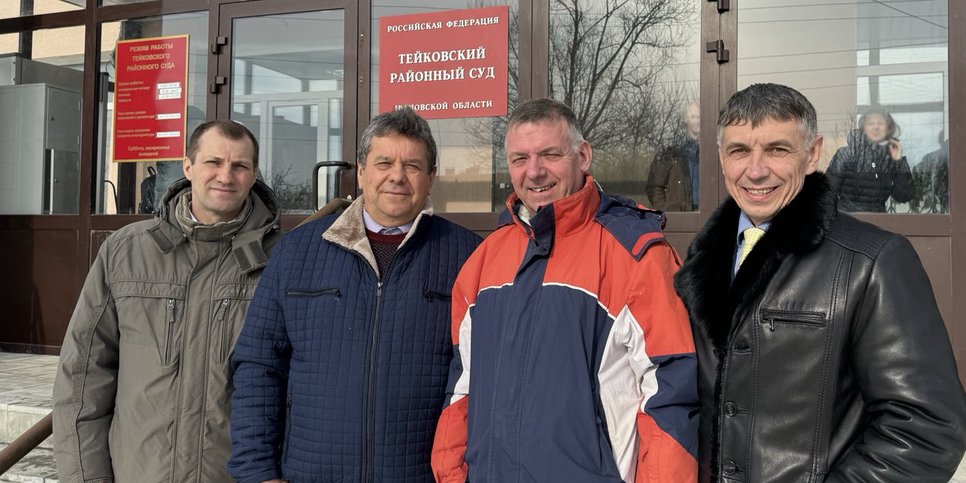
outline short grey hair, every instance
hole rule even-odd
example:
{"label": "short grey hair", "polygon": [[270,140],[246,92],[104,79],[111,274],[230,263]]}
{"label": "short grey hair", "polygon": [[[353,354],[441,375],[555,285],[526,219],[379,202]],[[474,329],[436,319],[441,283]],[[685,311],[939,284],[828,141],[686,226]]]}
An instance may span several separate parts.
{"label": "short grey hair", "polygon": [[793,88],[781,84],[763,83],[749,86],[733,94],[719,113],[717,128],[717,142],[720,147],[725,127],[751,122],[751,128],[756,128],[767,120],[794,121],[799,124],[806,143],[811,143],[818,133],[816,109],[805,96]]}
{"label": "short grey hair", "polygon": [[570,139],[574,150],[579,150],[580,145],[584,142],[584,138],[579,128],[576,116],[570,107],[559,101],[548,98],[536,98],[521,102],[513,111],[507,121],[507,132],[518,125],[527,123],[556,122],[562,119],[566,122]]}
{"label": "short grey hair", "polygon": [[365,167],[367,157],[372,148],[373,138],[394,135],[400,135],[424,143],[430,173],[436,171],[438,160],[437,146],[427,121],[408,106],[403,106],[393,110],[377,115],[366,128],[362,136],[357,156],[358,165]]}

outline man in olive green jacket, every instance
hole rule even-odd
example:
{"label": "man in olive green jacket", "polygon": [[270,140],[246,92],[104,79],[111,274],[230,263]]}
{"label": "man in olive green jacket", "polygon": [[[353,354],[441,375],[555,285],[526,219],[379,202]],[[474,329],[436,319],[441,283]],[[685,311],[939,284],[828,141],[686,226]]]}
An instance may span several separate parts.
{"label": "man in olive green jacket", "polygon": [[228,430],[231,383],[229,359],[258,279],[279,236],[279,207],[272,189],[256,179],[258,142],[246,128],[231,121],[212,121],[202,125],[192,134],[183,166],[186,178],[169,187],[157,218],[128,225],[112,234],[103,244],[87,278],[65,337],[54,389],[54,449],[61,482],[230,482],[225,466],[231,449]]}
{"label": "man in olive green jacket", "polygon": [[700,129],[700,110],[697,102],[689,104],[681,120],[684,129],[671,145],[664,147],[657,153],[652,161],[645,188],[651,207],[667,212],[683,212],[697,210],[699,187],[698,153]]}

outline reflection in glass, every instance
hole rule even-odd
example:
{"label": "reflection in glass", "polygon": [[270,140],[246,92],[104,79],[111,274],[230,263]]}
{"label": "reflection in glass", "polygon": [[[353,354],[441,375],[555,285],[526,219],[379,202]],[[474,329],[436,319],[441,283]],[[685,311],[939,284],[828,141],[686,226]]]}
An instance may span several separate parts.
{"label": "reflection in glass", "polygon": [[917,195],[910,206],[912,211],[920,213],[948,213],[949,207],[948,185],[949,165],[949,140],[940,132],[938,138],[938,148],[924,155],[921,162],[914,167],[913,174]]}
{"label": "reflection in glass", "polygon": [[104,6],[118,5],[122,5],[151,1],[153,0],[100,0],[100,4]]}
{"label": "reflection in glass", "polygon": [[208,48],[207,44],[208,18],[207,11],[154,17],[146,17],[101,24],[101,64],[98,79],[98,133],[95,170],[96,213],[109,214],[151,214],[159,209],[168,186],[184,176],[181,161],[121,163],[111,163],[115,72],[115,50],[118,40],[126,40],[185,34],[189,35],[188,56],[187,112],[186,137],[206,119]]}
{"label": "reflection in glass", "polygon": [[886,212],[886,202],[890,199],[902,203],[910,201],[914,194],[912,174],[899,137],[900,129],[891,114],[879,107],[868,111],[859,118],[858,128],[849,133],[847,145],[836,151],[826,171],[833,190],[837,193],[839,210],[855,212]]}
{"label": "reflection in glass", "polygon": [[[85,2],[78,0],[5,0],[0,2],[0,19],[4,19],[32,15],[37,15],[78,10],[83,9]],[[31,35],[28,31],[23,35]]]}
{"label": "reflection in glass", "polygon": [[[313,200],[312,168],[317,161],[342,160],[342,126],[341,105],[344,95],[344,12],[340,10],[295,13],[237,19],[233,21],[232,119],[246,125],[260,141],[260,175],[276,192],[284,213],[308,213],[325,203],[325,199]],[[323,190],[318,196],[324,199],[327,193]]]}
{"label": "reflection in glass", "polygon": [[0,112],[4,113],[4,121],[0,121],[0,201],[0,214],[75,214],[79,212],[79,192],[80,144],[83,56],[83,27],[68,27],[0,36]]}
{"label": "reflection in glass", "polygon": [[[437,212],[489,212],[502,210],[507,197],[512,190],[506,164],[503,142],[506,117],[440,119],[428,120],[439,149],[439,170],[430,195]],[[379,21],[380,17],[460,9],[488,7],[498,5],[509,5],[509,42],[508,109],[512,110],[518,98],[518,25],[519,9],[517,0],[406,0],[373,2],[371,73],[371,116],[378,115],[379,85]]]}
{"label": "reflection in glass", "polygon": [[878,88],[880,97],[884,99],[892,99],[897,104],[909,104],[942,103],[943,99],[943,88],[944,76],[943,72],[933,72],[933,73],[899,74],[880,76]]}
{"label": "reflection in glass", "polygon": [[[948,212],[948,155],[943,152],[948,115],[948,0],[916,0],[904,2],[870,2],[858,0],[816,4],[794,0],[743,0],[738,11],[738,89],[756,82],[775,82],[790,85],[808,96],[818,111],[819,130],[825,138],[820,164],[841,188],[840,210],[907,213],[941,213]],[[898,134],[876,141],[866,131],[866,120],[889,117],[901,128],[901,142]],[[856,191],[848,185],[865,186]],[[887,192],[886,200],[878,200]]]}
{"label": "reflection in glass", "polygon": [[[591,172],[606,191],[631,197],[642,203],[668,210],[690,211],[697,205],[697,144],[694,139],[699,127],[697,104],[700,52],[698,45],[700,38],[699,4],[691,1],[638,0],[626,2],[552,1],[550,15],[550,95],[570,105],[577,115],[583,134],[595,150]],[[645,192],[648,185],[652,198]]]}
{"label": "reflection in glass", "polygon": [[681,119],[682,128],[669,145],[665,146],[658,151],[651,164],[646,184],[646,191],[651,207],[666,211],[695,211],[698,207],[699,183],[699,156],[700,110],[698,102],[692,102],[687,107]]}

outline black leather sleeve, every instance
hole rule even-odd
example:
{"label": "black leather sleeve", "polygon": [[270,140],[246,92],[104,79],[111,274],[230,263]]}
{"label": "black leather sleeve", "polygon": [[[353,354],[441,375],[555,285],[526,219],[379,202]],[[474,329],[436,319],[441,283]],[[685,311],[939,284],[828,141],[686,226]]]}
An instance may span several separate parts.
{"label": "black leather sleeve", "polygon": [[949,340],[928,279],[912,246],[905,238],[897,236],[886,244],[875,258],[853,328],[853,364],[867,412],[867,427],[838,461],[833,462],[826,480],[831,482],[886,481],[948,482],[961,460],[966,442],[966,395],[960,382]]}

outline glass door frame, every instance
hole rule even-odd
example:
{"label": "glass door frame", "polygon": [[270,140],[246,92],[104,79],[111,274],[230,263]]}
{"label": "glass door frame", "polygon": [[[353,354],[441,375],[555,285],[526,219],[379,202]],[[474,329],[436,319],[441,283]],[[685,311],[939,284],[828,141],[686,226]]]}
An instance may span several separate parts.
{"label": "glass door frame", "polygon": [[[360,19],[359,2],[348,0],[257,0],[248,2],[220,4],[217,15],[212,15],[211,21],[217,34],[211,37],[211,54],[209,58],[209,93],[208,110],[210,118],[231,119],[232,90],[231,83],[233,62],[232,41],[234,19],[315,11],[342,10],[344,15],[344,92],[342,118],[342,160],[354,166],[359,132],[355,127],[364,119],[368,125],[368,111],[364,113],[348,107],[359,105],[362,79],[358,65],[362,65],[360,57],[364,43],[359,31]],[[357,189],[355,169],[342,170],[341,195],[355,197]],[[304,214],[282,215],[282,229],[287,230],[293,228],[305,218]]]}

